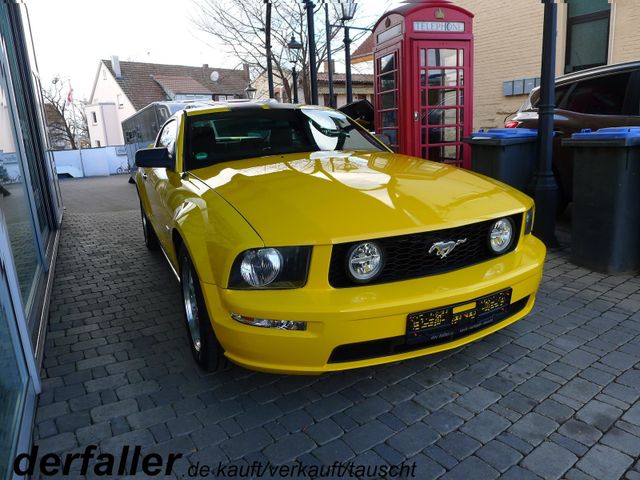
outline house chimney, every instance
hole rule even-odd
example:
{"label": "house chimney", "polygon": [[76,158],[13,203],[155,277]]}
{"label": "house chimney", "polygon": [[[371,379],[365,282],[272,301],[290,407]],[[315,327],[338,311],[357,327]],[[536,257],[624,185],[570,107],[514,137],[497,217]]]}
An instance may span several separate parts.
{"label": "house chimney", "polygon": [[[325,73],[328,73],[329,71],[329,62],[325,61],[323,63],[323,68]],[[334,73],[335,73],[335,62],[333,59],[331,62],[331,72]]]}
{"label": "house chimney", "polygon": [[245,63],[243,64],[244,74],[244,78],[246,82],[250,82],[250,75],[249,64]]}
{"label": "house chimney", "polygon": [[201,66],[206,69],[210,68],[209,67],[209,64],[206,63]]}
{"label": "house chimney", "polygon": [[120,65],[119,58],[116,54],[111,57],[113,72],[114,70],[115,77],[116,79],[120,79],[122,78],[122,74]]}

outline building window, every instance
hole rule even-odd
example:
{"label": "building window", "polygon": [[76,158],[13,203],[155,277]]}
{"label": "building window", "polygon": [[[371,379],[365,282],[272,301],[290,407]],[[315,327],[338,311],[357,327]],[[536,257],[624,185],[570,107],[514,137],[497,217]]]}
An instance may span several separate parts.
{"label": "building window", "polygon": [[607,64],[608,56],[610,17],[611,8],[608,0],[567,0],[568,6],[568,13],[565,64],[565,73],[573,72]]}
{"label": "building window", "polygon": [[117,104],[119,109],[120,109],[124,108],[124,104],[122,100],[122,95],[118,94],[117,95]]}
{"label": "building window", "polygon": [[101,142],[100,140],[96,140],[96,147],[101,147]]}
{"label": "building window", "polygon": [[97,125],[97,117],[96,112],[91,112],[92,123],[95,125]]}
{"label": "building window", "polygon": [[107,78],[107,73],[106,68],[103,68],[102,70],[102,74],[103,80],[106,80]]}

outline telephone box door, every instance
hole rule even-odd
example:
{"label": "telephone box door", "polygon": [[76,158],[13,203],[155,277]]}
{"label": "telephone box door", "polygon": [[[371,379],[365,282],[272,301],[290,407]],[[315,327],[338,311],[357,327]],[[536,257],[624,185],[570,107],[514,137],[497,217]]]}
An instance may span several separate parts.
{"label": "telephone box door", "polygon": [[413,155],[434,161],[470,168],[470,156],[469,147],[462,142],[463,138],[470,135],[470,121],[465,122],[465,118],[470,118],[471,113],[470,109],[471,87],[466,80],[469,76],[466,70],[471,63],[469,42],[461,41],[449,41],[445,42],[418,40],[413,42],[412,55],[415,67],[411,70],[415,73],[414,83],[413,116],[414,151]]}

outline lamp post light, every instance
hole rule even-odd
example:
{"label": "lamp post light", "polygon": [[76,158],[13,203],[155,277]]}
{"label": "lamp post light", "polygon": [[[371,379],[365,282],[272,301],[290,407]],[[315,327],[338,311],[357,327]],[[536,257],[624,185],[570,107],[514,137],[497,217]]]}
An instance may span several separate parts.
{"label": "lamp post light", "polygon": [[351,103],[353,100],[352,82],[351,61],[351,57],[350,46],[351,42],[350,33],[350,28],[346,23],[354,18],[357,8],[357,4],[352,0],[345,0],[340,3],[342,13],[341,20],[344,27],[345,63],[346,73],[346,88],[347,104]]}
{"label": "lamp post light", "polygon": [[256,90],[257,92],[256,88],[253,87],[250,82],[249,82],[246,88],[245,89],[245,93],[248,99],[252,100],[255,98]]}
{"label": "lamp post light", "polygon": [[301,43],[296,40],[292,33],[291,40],[287,43],[289,57],[289,61],[293,64],[292,71],[292,81],[293,99],[293,103],[299,103],[298,94],[298,88],[297,69],[296,71],[297,64],[300,60],[301,51],[303,47]]}
{"label": "lamp post light", "polygon": [[304,0],[307,15],[308,33],[308,39],[310,83],[311,103],[314,105],[318,105],[318,93],[317,76],[316,53],[315,33],[314,14],[314,5],[313,0]]}

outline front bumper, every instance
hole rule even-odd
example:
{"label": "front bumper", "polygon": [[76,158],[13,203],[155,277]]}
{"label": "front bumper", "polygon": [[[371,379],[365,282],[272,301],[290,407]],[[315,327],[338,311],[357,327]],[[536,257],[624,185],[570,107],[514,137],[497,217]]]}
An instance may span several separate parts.
{"label": "front bumper", "polygon": [[[417,279],[386,284],[341,289],[308,287],[294,290],[247,291],[222,289],[209,283],[201,285],[216,335],[225,350],[225,355],[233,362],[250,369],[274,373],[311,374],[362,367],[408,359],[457,347],[483,337],[520,319],[531,311],[542,274],[545,252],[544,244],[531,235],[525,235],[515,251],[490,261],[455,271]],[[512,288],[511,304],[521,301],[519,309],[509,316],[454,340],[422,348],[397,349],[375,357],[349,361],[330,361],[333,351],[341,346],[386,339],[400,339],[405,335],[408,314],[466,302],[506,289]],[[230,313],[265,319],[307,321],[307,331],[282,331],[245,325],[231,319]]]}

